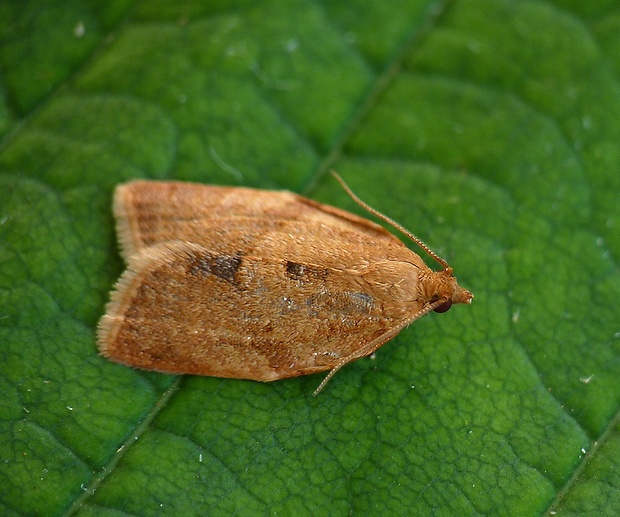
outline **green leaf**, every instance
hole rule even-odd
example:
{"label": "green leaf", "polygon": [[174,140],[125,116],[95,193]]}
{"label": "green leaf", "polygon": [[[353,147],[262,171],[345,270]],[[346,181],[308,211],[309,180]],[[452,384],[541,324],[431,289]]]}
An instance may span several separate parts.
{"label": "green leaf", "polygon": [[[505,515],[617,515],[620,511],[620,332],[618,321],[620,234],[620,2],[482,0],[362,2],[301,1],[137,2],[8,2],[0,4],[0,393],[0,512],[4,515],[120,514]],[[122,270],[110,206],[114,185],[132,178],[165,178],[289,190],[363,214],[328,173],[335,168],[362,199],[415,232],[452,265],[461,284],[475,292],[474,303],[421,319],[370,357],[345,366],[316,398],[310,396],[324,376],[315,375],[271,383],[157,374],[113,364],[98,355],[94,334],[112,286]]]}

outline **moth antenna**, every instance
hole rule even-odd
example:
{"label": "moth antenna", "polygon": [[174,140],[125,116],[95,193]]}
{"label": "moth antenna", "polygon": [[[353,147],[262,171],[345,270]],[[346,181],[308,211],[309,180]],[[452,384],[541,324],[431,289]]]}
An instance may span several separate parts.
{"label": "moth antenna", "polygon": [[329,380],[334,376],[337,371],[343,367],[343,366],[348,363],[344,362],[343,363],[337,364],[328,374],[313,393],[313,396],[317,396],[322,390]]}
{"label": "moth antenna", "polygon": [[[449,265],[444,259],[440,257],[427,245],[423,241],[410,231],[405,228],[394,220],[375,209],[359,198],[336,172],[332,170],[331,173],[349,195],[356,203],[367,211],[395,228],[408,237],[427,253],[432,258],[442,266],[446,270],[450,269]],[[319,387],[315,393],[316,394],[331,377],[337,368],[331,372]]]}

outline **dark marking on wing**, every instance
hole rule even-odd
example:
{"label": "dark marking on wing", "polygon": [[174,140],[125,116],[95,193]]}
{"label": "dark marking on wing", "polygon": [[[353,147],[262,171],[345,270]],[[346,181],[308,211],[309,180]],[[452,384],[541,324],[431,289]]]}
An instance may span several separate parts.
{"label": "dark marking on wing", "polygon": [[220,255],[216,257],[212,269],[213,274],[216,276],[232,283],[236,283],[235,278],[236,274],[240,267],[242,262],[241,256],[238,254],[233,255]]}
{"label": "dark marking on wing", "polygon": [[211,274],[233,284],[237,284],[236,275],[242,264],[242,258],[240,253],[233,255],[210,255],[204,254],[195,257],[188,269],[188,273],[192,275],[200,275]]}
{"label": "dark marking on wing", "polygon": [[290,261],[286,261],[286,275],[294,279],[300,280],[304,276],[305,266],[302,264],[297,263]]}

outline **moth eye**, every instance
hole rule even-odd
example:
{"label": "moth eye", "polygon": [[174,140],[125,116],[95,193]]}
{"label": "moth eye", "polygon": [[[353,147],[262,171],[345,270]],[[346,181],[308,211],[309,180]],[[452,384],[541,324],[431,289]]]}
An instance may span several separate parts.
{"label": "moth eye", "polygon": [[443,303],[437,307],[433,309],[435,312],[439,313],[443,313],[447,311],[451,308],[452,304],[452,300],[448,300]]}

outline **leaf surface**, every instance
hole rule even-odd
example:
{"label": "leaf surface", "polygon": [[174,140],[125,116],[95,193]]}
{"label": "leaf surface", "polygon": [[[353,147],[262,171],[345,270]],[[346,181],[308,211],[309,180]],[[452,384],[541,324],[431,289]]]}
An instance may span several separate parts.
{"label": "leaf surface", "polygon": [[[532,515],[620,514],[620,333],[616,308],[620,292],[620,174],[620,2],[482,0],[363,2],[300,1],[140,2],[114,1],[101,6],[93,2],[3,2],[0,8],[0,371],[0,510],[3,515],[61,514],[203,515],[257,514]],[[476,294],[472,305],[421,319],[377,352],[342,369],[316,399],[310,396],[323,376],[310,376],[271,383],[157,374],[112,364],[98,355],[94,334],[112,286],[122,271],[110,206],[114,185],[132,178],[175,179],[293,191],[364,215],[328,173],[336,169],[362,199],[412,230],[452,264],[460,283]]]}

